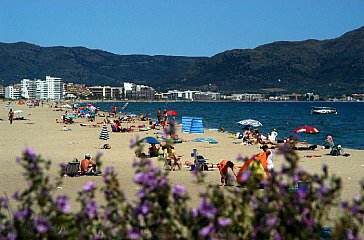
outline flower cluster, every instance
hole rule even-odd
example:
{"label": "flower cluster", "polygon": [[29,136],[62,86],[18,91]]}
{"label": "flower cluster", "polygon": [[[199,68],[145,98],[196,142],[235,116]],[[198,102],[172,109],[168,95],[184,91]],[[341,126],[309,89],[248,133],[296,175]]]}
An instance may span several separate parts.
{"label": "flower cluster", "polygon": [[[103,177],[104,185],[99,187],[92,181],[86,183],[79,193],[77,200],[81,206],[79,210],[72,208],[68,196],[54,194],[56,186],[60,186],[62,177],[52,182],[47,174],[51,162],[43,159],[31,148],[27,147],[17,161],[24,169],[25,179],[28,183],[28,188],[23,191],[14,193],[11,198],[16,202],[15,206],[10,206],[7,194],[0,198],[0,239],[57,239],[61,238],[70,239],[197,239],[326,239],[359,239],[363,236],[364,214],[364,181],[361,182],[361,193],[351,201],[340,202],[341,178],[329,175],[327,166],[323,166],[321,174],[311,174],[299,168],[298,159],[291,145],[285,143],[279,151],[285,156],[286,162],[279,171],[270,171],[270,179],[258,182],[251,177],[253,170],[239,176],[239,180],[245,187],[223,187],[205,184],[207,189],[201,193],[200,205],[191,208],[188,203],[189,197],[186,187],[182,185],[171,185],[168,179],[168,172],[154,166],[151,160],[144,156],[134,160],[133,165],[135,172],[133,179],[138,186],[137,199],[132,201],[126,199],[113,168],[105,167]],[[94,199],[98,190],[103,194],[105,200],[102,205]],[[143,145],[136,140],[131,141],[131,145],[141,152]],[[199,182],[203,181],[203,176],[198,172],[194,172],[200,177]],[[243,157],[239,155],[237,160],[242,161]],[[165,130],[170,134],[174,129]],[[102,163],[98,154],[98,164]]]}

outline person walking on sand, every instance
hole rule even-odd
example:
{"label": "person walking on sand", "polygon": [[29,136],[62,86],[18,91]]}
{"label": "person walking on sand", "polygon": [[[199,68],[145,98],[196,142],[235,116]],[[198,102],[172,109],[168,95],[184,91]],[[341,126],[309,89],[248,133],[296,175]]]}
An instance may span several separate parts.
{"label": "person walking on sand", "polygon": [[12,109],[11,108],[8,114],[8,118],[11,125],[12,124],[14,116],[14,113]]}
{"label": "person walking on sand", "polygon": [[158,108],[157,112],[157,116],[158,124],[162,125],[161,124],[161,108]]}

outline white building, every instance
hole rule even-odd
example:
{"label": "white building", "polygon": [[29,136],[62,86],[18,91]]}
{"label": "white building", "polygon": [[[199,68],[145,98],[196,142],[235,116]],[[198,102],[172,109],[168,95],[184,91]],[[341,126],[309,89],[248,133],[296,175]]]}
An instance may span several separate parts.
{"label": "white building", "polygon": [[5,98],[12,99],[19,99],[21,96],[21,90],[18,86],[14,86],[10,85],[10,86],[5,87]]}
{"label": "white building", "polygon": [[36,94],[37,86],[35,81],[28,79],[24,79],[22,80],[21,81],[21,95],[23,98],[30,99],[34,99],[36,98]]}
{"label": "white building", "polygon": [[59,100],[63,99],[64,90],[64,86],[62,78],[58,78],[49,76],[46,76],[46,80],[48,92],[48,99],[53,100]]}
{"label": "white building", "polygon": [[41,100],[47,100],[48,98],[48,86],[46,81],[38,80],[35,81],[36,85],[36,99]]}

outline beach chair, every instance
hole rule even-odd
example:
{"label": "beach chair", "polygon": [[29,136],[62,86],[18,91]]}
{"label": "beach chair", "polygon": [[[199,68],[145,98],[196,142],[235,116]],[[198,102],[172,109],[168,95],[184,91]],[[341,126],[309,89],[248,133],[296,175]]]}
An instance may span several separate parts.
{"label": "beach chair", "polygon": [[65,174],[71,177],[79,176],[80,174],[79,170],[80,168],[80,162],[68,162],[66,169]]}
{"label": "beach chair", "polygon": [[196,160],[197,160],[196,165],[197,165],[199,170],[202,171],[208,171],[208,165],[206,164],[208,164],[207,160],[209,160],[205,158],[201,155],[197,155]]}

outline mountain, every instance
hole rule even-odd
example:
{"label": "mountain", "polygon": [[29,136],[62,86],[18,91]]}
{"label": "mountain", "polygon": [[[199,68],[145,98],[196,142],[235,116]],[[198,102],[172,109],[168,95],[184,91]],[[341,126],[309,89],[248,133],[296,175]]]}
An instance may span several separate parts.
{"label": "mountain", "polygon": [[20,82],[20,79],[27,78],[40,78],[44,79],[46,75],[49,75],[63,78],[65,82],[84,83],[89,86],[92,85],[102,85],[119,86],[123,82],[133,82],[143,84],[149,84],[153,85],[153,81],[166,81],[170,79],[174,79],[193,65],[198,60],[204,58],[192,57],[164,56],[130,55],[118,55],[99,50],[93,50],[82,47],[43,47],[23,42],[17,43],[0,43],[0,84],[7,85],[7,84]]}
{"label": "mountain", "polygon": [[137,55],[119,55],[99,50],[93,50],[82,47],[42,47],[24,42],[16,43],[0,43],[0,84],[5,85],[16,82],[23,78],[43,78],[47,75],[62,77],[66,82],[83,83],[87,85],[105,85],[118,86],[123,82],[128,81],[152,86],[159,90],[174,89],[192,89],[211,90],[225,92],[312,92],[327,95],[347,93],[364,93],[364,26],[334,39],[326,40],[308,40],[296,42],[281,41],[260,46],[254,49],[236,49],[223,52],[211,57],[157,56]]}
{"label": "mountain", "polygon": [[362,28],[349,32],[338,38],[329,40],[309,40],[297,42],[276,42],[258,47],[254,49],[247,49],[243,50],[237,49],[220,53],[210,58],[199,61],[191,68],[170,84],[174,84],[183,81],[185,86],[189,87],[198,86],[205,89],[217,89],[229,92],[249,91],[256,92],[276,91],[291,92],[312,92],[326,94],[364,92],[364,26]]}

